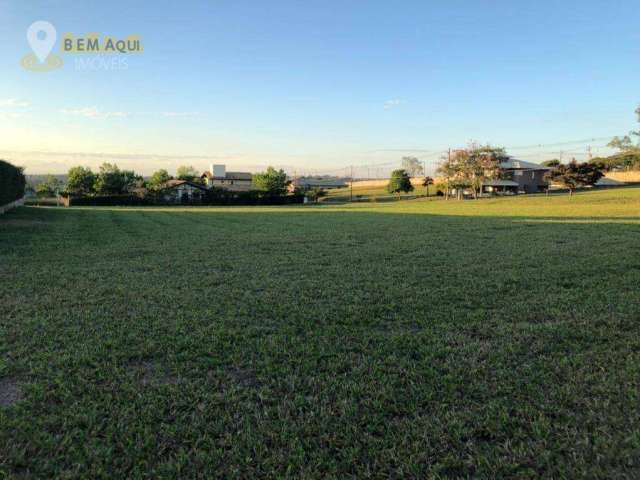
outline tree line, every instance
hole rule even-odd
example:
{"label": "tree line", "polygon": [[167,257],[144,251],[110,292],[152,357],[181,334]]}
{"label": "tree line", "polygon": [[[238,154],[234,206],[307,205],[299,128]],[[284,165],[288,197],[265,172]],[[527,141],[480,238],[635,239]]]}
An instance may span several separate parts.
{"label": "tree line", "polygon": [[[153,195],[165,189],[170,180],[183,180],[198,184],[204,184],[198,172],[193,166],[179,166],[175,176],[170,175],[166,169],[157,170],[147,179],[131,170],[121,169],[115,164],[103,163],[97,172],[92,171],[90,167],[76,166],[69,169],[66,184],[53,175],[48,175],[46,179],[35,187],[36,193],[41,196],[52,196],[59,194],[82,197],[127,195],[137,191]],[[253,191],[264,196],[275,197],[287,195],[290,183],[284,170],[268,167],[266,171],[254,174],[252,180]],[[322,196],[322,192],[308,191],[308,196]]]}
{"label": "tree line", "polygon": [[[437,170],[441,180],[436,186],[438,193],[449,198],[454,191],[457,198],[461,200],[465,191],[470,192],[473,198],[477,199],[481,195],[484,184],[493,180],[501,180],[508,179],[505,171],[501,165],[510,158],[504,148],[472,143],[467,147],[450,152],[441,162]],[[595,185],[604,176],[605,166],[596,161],[579,163],[575,159],[567,164],[563,164],[557,160],[553,160],[542,163],[551,169],[545,174],[545,180],[567,188],[571,196],[576,188]],[[404,168],[393,171],[387,189],[388,193],[407,193],[414,190],[411,180],[411,173]],[[435,182],[431,177],[425,176],[422,181],[422,185],[427,187]]]}

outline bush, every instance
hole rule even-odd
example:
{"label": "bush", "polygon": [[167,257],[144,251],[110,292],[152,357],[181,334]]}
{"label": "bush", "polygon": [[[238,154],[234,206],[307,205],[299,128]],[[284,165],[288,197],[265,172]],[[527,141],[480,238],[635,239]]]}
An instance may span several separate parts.
{"label": "bush", "polygon": [[5,205],[23,197],[25,192],[26,179],[21,168],[15,166],[5,161],[0,160],[0,205]]}
{"label": "bush", "polygon": [[413,191],[414,187],[411,183],[410,175],[403,169],[393,170],[387,189],[388,193],[397,193],[398,195],[402,192],[407,193]]}
{"label": "bush", "polygon": [[640,150],[635,149],[623,152],[607,157],[594,158],[590,163],[597,165],[606,171],[627,170],[640,170]]}
{"label": "bush", "polygon": [[69,203],[72,206],[139,206],[152,204],[146,199],[133,195],[105,195],[103,196],[79,197],[70,196]]}
{"label": "bush", "polygon": [[248,206],[253,205],[279,205],[303,203],[304,195],[289,195],[280,197],[266,196],[257,191],[237,192],[232,192],[222,189],[214,189],[206,192],[201,196],[192,198],[190,201],[170,202],[164,200],[161,195],[152,194],[143,198],[133,195],[109,195],[85,197],[70,197],[69,202],[70,206],[134,206],[157,205],[209,205],[213,206],[234,205]]}
{"label": "bush", "polygon": [[207,205],[280,205],[300,203],[304,202],[304,194],[284,195],[278,196],[263,192],[253,190],[241,192],[233,192],[222,189],[213,189],[205,194],[199,203]]}

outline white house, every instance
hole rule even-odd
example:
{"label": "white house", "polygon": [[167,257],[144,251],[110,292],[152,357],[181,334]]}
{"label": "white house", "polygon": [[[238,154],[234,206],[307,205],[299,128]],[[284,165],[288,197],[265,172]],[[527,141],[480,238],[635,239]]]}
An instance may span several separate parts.
{"label": "white house", "polygon": [[201,176],[206,186],[210,188],[222,188],[233,191],[247,191],[251,189],[252,185],[252,174],[248,172],[226,172],[226,165],[215,165],[211,164],[209,171],[204,172]]}

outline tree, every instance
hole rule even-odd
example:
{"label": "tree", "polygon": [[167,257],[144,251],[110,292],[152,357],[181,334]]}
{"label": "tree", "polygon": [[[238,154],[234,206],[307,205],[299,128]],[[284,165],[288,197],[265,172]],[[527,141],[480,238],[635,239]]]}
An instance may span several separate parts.
{"label": "tree", "polygon": [[478,193],[481,193],[484,182],[497,179],[502,175],[501,163],[509,158],[504,149],[499,147],[493,147],[489,145],[483,146],[475,144],[471,144],[469,148],[469,156],[467,168],[468,178],[470,184],[473,189],[474,197],[478,199]]}
{"label": "tree", "polygon": [[[627,135],[620,137],[616,136],[610,141],[608,145],[609,147],[617,149],[622,152],[626,152],[640,149],[640,130],[632,131]],[[640,121],[640,105],[635,111],[637,117],[639,123]],[[633,137],[638,137],[638,142],[634,144],[632,138]]]}
{"label": "tree", "polygon": [[426,195],[428,198],[429,194],[429,186],[434,184],[434,180],[432,177],[426,176],[425,176],[422,182],[422,186],[426,188]]}
{"label": "tree", "polygon": [[258,173],[253,176],[253,181],[254,187],[264,195],[277,197],[285,195],[287,191],[287,188],[291,182],[287,179],[287,175],[282,169],[278,170],[270,166],[265,172]]}
{"label": "tree", "polygon": [[176,175],[179,180],[194,181],[200,178],[197,170],[192,166],[180,166],[177,170]]}
{"label": "tree", "polygon": [[153,173],[149,180],[148,185],[150,190],[157,190],[161,188],[167,182],[173,178],[168,174],[167,169],[162,169]]}
{"label": "tree", "polygon": [[551,160],[544,161],[540,164],[543,166],[551,167],[555,167],[561,164],[560,160],[556,159],[553,159]]}
{"label": "tree", "polygon": [[442,185],[444,187],[444,191],[445,199],[448,200],[450,195],[451,189],[452,188],[451,184],[454,179],[460,175],[460,169],[458,165],[453,156],[449,155],[450,156],[444,158],[438,167],[437,172],[443,176],[445,180]]}
{"label": "tree", "polygon": [[414,187],[411,183],[411,178],[408,173],[408,172],[403,169],[399,169],[393,171],[389,182],[386,190],[390,193],[397,193],[399,198],[401,192],[407,193],[413,191]]}
{"label": "tree", "polygon": [[417,157],[406,156],[402,158],[402,168],[410,175],[408,176],[414,177],[424,175],[424,168],[422,164]]}
{"label": "tree", "polygon": [[305,192],[305,196],[310,200],[316,202],[321,198],[326,196],[328,194],[327,193],[323,188],[319,187],[312,187]]}
{"label": "tree", "polygon": [[69,169],[68,174],[67,184],[65,189],[67,193],[86,196],[92,193],[95,181],[95,175],[89,167],[76,166]]}
{"label": "tree", "polygon": [[640,149],[636,149],[632,150],[627,150],[608,157],[598,157],[591,160],[590,163],[599,164],[603,166],[605,171],[620,170],[640,170]]}
{"label": "tree", "polygon": [[45,197],[50,197],[54,196],[59,192],[62,187],[62,182],[58,178],[53,175],[47,175],[44,181],[36,186],[36,192],[38,196]]}
{"label": "tree", "polygon": [[138,184],[142,182],[142,178],[130,170],[121,170],[114,164],[104,163],[100,166],[100,170],[96,177],[94,188],[97,194],[106,195],[119,195],[127,192]]}
{"label": "tree", "polygon": [[[444,159],[437,171],[444,176],[451,188],[455,188],[460,193],[460,189],[467,188],[472,189],[474,198],[478,198],[478,193],[481,191],[483,183],[487,180],[500,178],[502,171],[500,166],[503,161],[509,158],[504,149],[495,147],[488,145],[484,146],[472,143],[467,148],[454,151]],[[460,194],[457,194],[458,198],[462,198]],[[455,182],[456,187],[452,187]]]}
{"label": "tree", "polygon": [[603,177],[602,166],[587,162],[583,163],[577,163],[575,159],[568,164],[560,164],[556,166],[549,172],[545,176],[547,180],[561,185],[569,189],[570,196],[572,196],[575,189],[580,187],[594,185]]}
{"label": "tree", "polygon": [[133,188],[140,187],[144,187],[144,181],[143,177],[137,174],[131,170],[122,170],[121,173],[122,189],[121,193],[125,193],[130,192]]}

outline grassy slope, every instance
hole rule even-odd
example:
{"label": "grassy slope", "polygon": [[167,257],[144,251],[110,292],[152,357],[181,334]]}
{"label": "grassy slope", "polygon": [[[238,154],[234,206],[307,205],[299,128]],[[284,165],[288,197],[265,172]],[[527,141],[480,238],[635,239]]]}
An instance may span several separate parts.
{"label": "grassy slope", "polygon": [[[353,198],[356,199],[359,197],[373,198],[384,197],[395,197],[396,195],[389,194],[385,186],[354,186],[353,191]],[[349,201],[351,197],[351,189],[347,186],[346,188],[332,189],[326,191],[327,193],[326,199],[330,199],[336,201]],[[415,185],[413,191],[407,194],[403,193],[400,197],[422,195],[426,195],[427,191],[427,188],[420,185]],[[435,195],[437,189],[433,186],[429,186],[429,195]]]}
{"label": "grassy slope", "polygon": [[0,410],[0,472],[36,477],[86,476],[91,478],[206,476],[376,477],[473,476],[638,477],[640,452],[640,188],[581,193],[575,197],[524,197],[466,202],[425,200],[385,204],[260,208],[149,209],[21,209],[0,218],[0,384],[18,383],[23,400]]}

